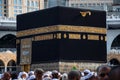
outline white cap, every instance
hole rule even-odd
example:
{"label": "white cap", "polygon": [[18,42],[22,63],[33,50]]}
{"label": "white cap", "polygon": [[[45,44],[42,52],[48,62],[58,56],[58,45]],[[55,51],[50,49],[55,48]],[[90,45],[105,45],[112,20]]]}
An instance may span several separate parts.
{"label": "white cap", "polygon": [[85,68],[84,73],[90,73],[90,70],[86,69]]}
{"label": "white cap", "polygon": [[34,71],[29,71],[28,75],[29,74],[34,74]]}
{"label": "white cap", "polygon": [[95,74],[91,72],[89,73],[85,76],[83,77],[86,79],[92,78],[91,77]]}
{"label": "white cap", "polygon": [[27,80],[31,79],[29,80],[34,79],[35,79],[35,75],[31,75],[29,79]]}
{"label": "white cap", "polygon": [[81,77],[81,79],[79,80],[85,80],[85,77]]}

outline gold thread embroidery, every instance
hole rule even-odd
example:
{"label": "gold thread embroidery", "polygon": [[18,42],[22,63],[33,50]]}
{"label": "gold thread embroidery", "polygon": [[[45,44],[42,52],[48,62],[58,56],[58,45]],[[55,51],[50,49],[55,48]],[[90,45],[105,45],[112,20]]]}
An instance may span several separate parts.
{"label": "gold thread embroidery", "polygon": [[80,14],[84,17],[88,16],[87,15],[87,13],[90,17],[91,13],[90,11],[83,11],[85,12],[80,12]]}
{"label": "gold thread embroidery", "polygon": [[99,35],[88,35],[88,40],[99,40]]}
{"label": "gold thread embroidery", "polygon": [[107,41],[107,37],[105,35],[105,41]]}
{"label": "gold thread embroidery", "polygon": [[64,34],[64,38],[67,38],[67,36],[68,35]]}
{"label": "gold thread embroidery", "polygon": [[43,33],[53,32],[60,31],[74,32],[84,32],[93,33],[106,34],[106,28],[91,27],[85,26],[74,26],[60,25],[57,25],[53,26],[43,27],[31,29],[20,31],[17,32],[17,37],[20,37],[32,35]]}
{"label": "gold thread embroidery", "polygon": [[57,39],[61,39],[61,33],[57,33]]}
{"label": "gold thread embroidery", "polygon": [[[82,36],[83,39],[91,40],[104,40],[103,36],[100,37],[100,39],[99,39],[99,35],[95,35],[89,34],[81,36],[81,34],[79,34],[69,33],[68,36],[69,34],[69,39],[76,39],[80,40]],[[55,33],[53,37],[53,34],[49,34],[39,35],[31,38],[33,42],[34,41],[38,41],[45,40],[57,39],[61,39],[61,33],[56,33],[56,35]],[[17,44],[20,43],[20,41],[18,38],[16,42]],[[65,38],[67,38],[67,35],[65,34],[62,36]],[[105,37],[105,42],[106,40],[106,35]],[[26,41],[25,40],[25,42],[26,42]]]}
{"label": "gold thread embroidery", "polygon": [[102,37],[104,36],[99,37],[101,38],[101,40],[105,39]]}
{"label": "gold thread embroidery", "polygon": [[48,35],[43,35],[35,36],[35,41],[46,40],[54,39],[53,38],[53,34],[46,34]]}
{"label": "gold thread embroidery", "polygon": [[70,33],[69,35],[69,39],[81,39],[81,38],[80,34],[74,34]]}
{"label": "gold thread embroidery", "polygon": [[86,39],[86,35],[83,35],[83,39]]}

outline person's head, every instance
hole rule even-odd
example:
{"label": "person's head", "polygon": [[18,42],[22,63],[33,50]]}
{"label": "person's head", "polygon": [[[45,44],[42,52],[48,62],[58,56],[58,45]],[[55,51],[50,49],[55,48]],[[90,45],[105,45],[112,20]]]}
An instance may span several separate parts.
{"label": "person's head", "polygon": [[62,76],[62,80],[68,80],[68,76],[67,73],[64,73]]}
{"label": "person's head", "polygon": [[27,73],[26,72],[22,72],[21,77],[21,78],[26,79],[27,77]]}
{"label": "person's head", "polygon": [[6,72],[3,74],[3,76],[2,80],[10,80],[11,76],[10,73]]}
{"label": "person's head", "polygon": [[68,80],[80,80],[81,76],[81,72],[76,70],[73,70],[69,72],[68,75]]}
{"label": "person's head", "polygon": [[44,70],[40,68],[36,68],[38,69],[35,69],[34,73],[37,79],[42,79],[42,76],[44,72]]}
{"label": "person's head", "polygon": [[85,77],[84,75],[85,80],[96,80],[96,78],[93,72],[89,72]]}
{"label": "person's head", "polygon": [[58,80],[59,76],[59,72],[57,70],[53,70],[52,73],[52,78],[57,78]]}
{"label": "person's head", "polygon": [[103,66],[99,66],[97,69],[97,73],[98,77],[99,80],[109,80],[109,76],[108,75],[111,69],[112,68],[106,65],[101,65]]}
{"label": "person's head", "polygon": [[109,74],[109,76],[110,80],[120,80],[120,66],[119,66],[112,68],[112,69]]}
{"label": "person's head", "polygon": [[90,73],[90,70],[86,69],[84,71],[84,76],[85,76]]}
{"label": "person's head", "polygon": [[12,72],[14,73],[11,73],[11,78],[13,79],[17,79],[17,75],[18,76],[16,72]]}
{"label": "person's head", "polygon": [[28,76],[34,75],[34,71],[29,71]]}

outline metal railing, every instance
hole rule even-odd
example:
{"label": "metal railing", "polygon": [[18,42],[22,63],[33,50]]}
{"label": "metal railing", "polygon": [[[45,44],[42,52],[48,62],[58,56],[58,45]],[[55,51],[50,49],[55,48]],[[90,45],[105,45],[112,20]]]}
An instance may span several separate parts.
{"label": "metal railing", "polygon": [[16,23],[16,18],[9,17],[11,18],[4,17],[0,17],[0,22],[12,22]]}
{"label": "metal railing", "polygon": [[0,52],[4,52],[9,51],[7,50],[14,52],[12,53],[16,53],[16,48],[0,48]]}
{"label": "metal railing", "polygon": [[12,30],[16,30],[16,18],[10,18],[4,17],[0,17],[0,29],[4,29],[8,30],[6,29]]}
{"label": "metal railing", "polygon": [[116,15],[112,14],[113,15],[107,15],[107,20],[120,20],[120,15]]}

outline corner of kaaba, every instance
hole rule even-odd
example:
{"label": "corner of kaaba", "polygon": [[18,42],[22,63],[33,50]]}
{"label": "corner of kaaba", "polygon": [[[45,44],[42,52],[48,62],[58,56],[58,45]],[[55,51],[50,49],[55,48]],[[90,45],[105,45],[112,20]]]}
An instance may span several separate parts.
{"label": "corner of kaaba", "polygon": [[104,11],[92,10],[86,9],[82,9],[66,7],[56,6],[58,7],[54,7],[46,9],[33,12],[31,12],[23,14],[17,16],[17,38],[16,42],[17,48],[17,64],[21,66],[23,71],[33,70],[39,67],[44,69],[45,70],[57,70],[61,72],[66,72],[70,70],[75,67],[80,70],[82,70],[89,67],[92,71],[93,70],[98,66],[101,64],[105,64],[107,62],[106,39],[106,12]]}

